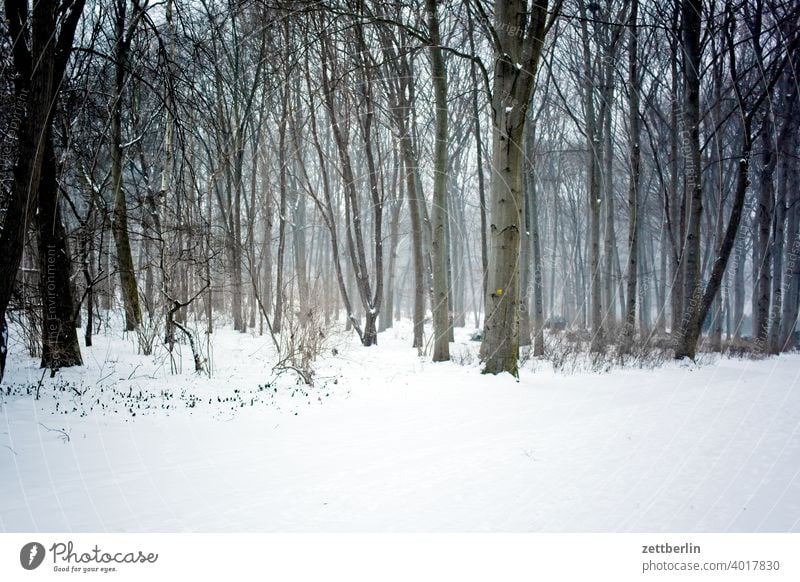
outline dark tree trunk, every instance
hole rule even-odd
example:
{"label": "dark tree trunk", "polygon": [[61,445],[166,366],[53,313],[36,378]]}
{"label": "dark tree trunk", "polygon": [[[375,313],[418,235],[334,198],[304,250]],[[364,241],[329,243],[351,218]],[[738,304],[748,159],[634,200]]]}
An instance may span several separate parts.
{"label": "dark tree trunk", "polygon": [[694,359],[698,341],[703,323],[719,290],[724,274],[727,263],[735,242],[741,220],[748,180],[749,160],[750,155],[749,120],[746,119],[744,152],[738,164],[738,170],[735,195],[730,219],[723,238],[717,252],[708,284],[696,308],[691,311],[691,317],[684,328],[680,344],[676,348],[675,358],[680,359],[686,357]]}
{"label": "dark tree trunk", "polygon": [[773,143],[774,143],[772,114],[767,111],[761,131],[762,159],[759,175],[759,186],[756,210],[756,235],[754,241],[754,258],[753,273],[754,279],[753,302],[753,337],[759,350],[767,351],[772,282],[772,267],[771,236],[775,201],[774,199],[775,191],[773,179],[776,165],[776,160]]}
{"label": "dark tree trunk", "polygon": [[283,109],[279,131],[279,202],[278,217],[279,229],[276,265],[276,278],[274,314],[272,325],[275,334],[282,332],[284,301],[284,291],[283,286],[285,250],[286,242],[286,220],[288,189],[287,162],[286,150],[287,146],[286,134],[289,112],[288,108],[289,90],[288,83],[284,90],[283,100]]}
{"label": "dark tree trunk", "polygon": [[701,0],[682,0],[682,48],[684,52],[684,115],[683,140],[688,151],[684,159],[684,181],[685,197],[689,202],[688,222],[683,261],[683,304],[684,314],[682,328],[682,335],[695,331],[687,329],[698,313],[701,301],[700,254],[701,221],[703,214],[699,125],[700,125],[700,77],[702,49],[700,42],[701,28],[702,4]]}
{"label": "dark tree trunk", "polygon": [[[34,3],[32,13],[28,13],[28,0],[5,0],[5,14],[11,39],[14,67],[17,73],[14,91],[16,102],[25,105],[19,125],[17,158],[14,168],[12,184],[0,239],[0,320],[3,330],[0,336],[0,381],[3,376],[7,346],[7,331],[5,316],[11,298],[23,252],[26,229],[37,207],[42,168],[46,148],[50,146],[53,107],[72,47],[73,36],[86,0],[76,0],[73,5],[63,6],[53,0],[42,0]],[[56,21],[62,23],[56,35]]]}
{"label": "dark tree trunk", "polygon": [[774,212],[771,245],[772,267],[772,307],[770,313],[769,348],[771,353],[776,354],[782,352],[782,334],[781,321],[783,297],[783,271],[784,241],[787,211],[786,205],[788,181],[788,167],[789,161],[783,152],[788,150],[789,133],[791,125],[788,121],[779,134],[777,147],[778,179]]}
{"label": "dark tree trunk", "polygon": [[629,253],[627,273],[627,301],[624,326],[620,348],[622,352],[630,351],[635,331],[639,245],[638,241],[639,227],[639,212],[640,146],[639,97],[640,89],[638,69],[638,31],[637,27],[638,9],[638,0],[631,0],[628,31],[630,35],[628,69],[629,93],[629,144],[630,176],[628,194],[629,216],[628,249]]}
{"label": "dark tree trunk", "polygon": [[782,351],[794,348],[794,340],[793,336],[798,316],[798,302],[800,291],[800,167],[796,154],[800,149],[800,120],[798,120],[798,91],[797,84],[791,81],[786,82],[784,114],[784,126],[778,146],[780,159],[781,189],[780,196],[786,206],[785,261],[781,299],[780,337],[776,348]]}
{"label": "dark tree trunk", "polygon": [[742,328],[744,317],[745,293],[745,281],[746,253],[744,241],[740,240],[736,245],[736,249],[733,282],[733,314],[734,338],[739,339],[742,334]]}
{"label": "dark tree trunk", "polygon": [[431,76],[433,81],[435,101],[435,136],[433,200],[432,253],[433,297],[432,307],[434,334],[433,362],[450,360],[449,343],[451,328],[449,313],[450,298],[447,271],[447,246],[446,241],[448,218],[447,185],[448,151],[448,126],[447,79],[443,53],[440,47],[439,28],[436,0],[426,0],[426,7],[428,15],[428,26],[431,39]]}
{"label": "dark tree trunk", "polygon": [[57,168],[52,141],[52,135],[46,136],[45,153],[39,190],[39,201],[37,217],[39,244],[40,285],[42,297],[42,352],[41,367],[50,369],[54,372],[59,369],[83,364],[75,324],[74,294],[70,278],[71,259],[67,246],[67,237],[61,218],[58,200]]}
{"label": "dark tree trunk", "polygon": [[133,261],[129,234],[127,201],[123,184],[122,105],[128,69],[128,55],[130,43],[130,32],[126,33],[126,12],[127,0],[116,0],[115,23],[116,42],[115,53],[115,92],[111,115],[111,142],[112,186],[114,194],[114,204],[112,230],[116,249],[117,261],[126,320],[125,327],[126,331],[133,331],[141,322],[141,310],[138,289]]}

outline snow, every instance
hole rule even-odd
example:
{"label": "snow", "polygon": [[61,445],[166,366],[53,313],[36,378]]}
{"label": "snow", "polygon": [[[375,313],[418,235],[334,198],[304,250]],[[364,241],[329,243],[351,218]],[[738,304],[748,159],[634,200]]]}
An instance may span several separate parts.
{"label": "snow", "polygon": [[337,352],[327,351],[318,366],[315,387],[298,386],[289,372],[274,380],[269,338],[222,329],[212,336],[213,378],[191,374],[190,353],[182,374],[171,375],[164,352],[148,357],[136,355],[132,338],[96,336],[94,348],[84,348],[85,368],[63,370],[52,380],[45,375],[38,403],[22,387],[38,383],[43,376],[35,361],[23,355],[18,341],[12,345],[0,409],[0,531],[673,531],[800,531],[800,355],[787,355],[759,361],[720,358],[701,366],[671,363],[654,370],[617,369],[608,373],[556,374],[543,361],[524,367],[518,382],[510,376],[483,376],[474,357],[478,344],[467,340],[471,330],[459,329],[453,351],[459,363],[434,364],[411,348],[412,326],[403,323],[380,335],[378,347],[362,348],[353,334],[329,337]]}

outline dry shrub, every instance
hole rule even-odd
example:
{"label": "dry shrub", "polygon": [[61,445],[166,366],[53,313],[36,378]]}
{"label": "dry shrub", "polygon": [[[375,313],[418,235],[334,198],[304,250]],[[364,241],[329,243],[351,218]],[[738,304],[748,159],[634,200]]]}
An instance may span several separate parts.
{"label": "dry shrub", "polygon": [[152,313],[142,318],[142,322],[135,328],[139,353],[146,356],[152,355],[155,345],[156,340],[159,336],[162,318]]}
{"label": "dry shrub", "polygon": [[324,317],[319,309],[310,307],[304,311],[289,309],[285,309],[282,331],[277,337],[279,344],[279,362],[275,365],[275,370],[294,370],[306,385],[313,386],[315,373],[312,365],[322,353],[329,350],[328,343],[329,335],[324,324]]}
{"label": "dry shrub", "polygon": [[469,345],[454,345],[451,350],[450,355],[451,361],[460,366],[471,366],[476,363],[477,357],[474,349]]}
{"label": "dry shrub", "polygon": [[758,360],[763,359],[769,355],[769,354],[764,348],[751,338],[747,337],[733,338],[722,343],[722,353],[729,357]]}
{"label": "dry shrub", "polygon": [[551,363],[554,371],[569,374],[588,372],[606,372],[618,367],[630,367],[644,369],[651,369],[659,367],[669,360],[673,356],[672,346],[635,337],[627,353],[621,353],[616,344],[608,343],[603,351],[590,351],[591,333],[587,330],[568,330],[563,333],[545,334],[545,359]]}

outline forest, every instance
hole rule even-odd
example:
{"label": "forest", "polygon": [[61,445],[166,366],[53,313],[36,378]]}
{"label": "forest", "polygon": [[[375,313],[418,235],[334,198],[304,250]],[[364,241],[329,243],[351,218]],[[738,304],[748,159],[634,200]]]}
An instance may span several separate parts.
{"label": "forest", "polygon": [[111,312],[124,313],[124,332],[136,336],[139,354],[188,345],[197,371],[205,370],[200,345],[218,324],[269,336],[279,355],[302,375],[309,374],[315,337],[341,322],[368,348],[400,318],[413,321],[412,345],[436,361],[448,360],[454,327],[474,326],[485,373],[517,372],[521,352],[539,358],[548,352],[545,336],[566,331],[578,350],[622,356],[644,350],[668,350],[672,358],[694,358],[698,350],[773,354],[795,349],[800,281],[800,190],[798,88],[800,5],[789,0],[639,2],[570,0],[427,2],[272,2],[268,0],[41,0],[5,0],[2,29],[0,317],[21,330],[28,352],[52,371],[82,364],[81,343],[89,347]]}
{"label": "forest", "polygon": [[800,3],[793,0],[0,0],[0,532],[378,532],[590,531],[595,532],[800,532],[798,307],[800,303]]}

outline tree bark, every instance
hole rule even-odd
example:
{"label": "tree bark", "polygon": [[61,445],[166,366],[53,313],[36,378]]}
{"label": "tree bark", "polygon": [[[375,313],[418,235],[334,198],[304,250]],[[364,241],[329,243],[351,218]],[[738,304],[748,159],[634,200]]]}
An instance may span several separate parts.
{"label": "tree bark", "polygon": [[767,351],[772,283],[772,257],[771,240],[775,200],[774,173],[776,165],[776,158],[773,145],[774,141],[772,117],[772,113],[767,111],[761,131],[762,160],[759,175],[759,186],[756,210],[756,229],[753,272],[754,279],[753,302],[753,337],[758,350]]}
{"label": "tree bark", "polygon": [[[797,117],[798,107],[798,89],[796,83],[789,80],[784,83],[783,92],[785,96],[783,110],[784,120],[778,144],[779,166],[779,194],[786,220],[786,229],[781,234],[778,247],[773,252],[774,257],[780,252],[782,259],[785,251],[785,265],[782,275],[783,282],[780,288],[781,307],[780,320],[772,322],[776,328],[780,328],[777,339],[773,344],[773,350],[783,351],[794,347],[793,334],[798,314],[798,296],[800,289],[798,277],[800,270],[800,197],[800,165],[797,160],[797,153],[800,149],[800,122]],[[782,267],[784,260],[776,261],[773,277],[781,278],[778,269]]]}
{"label": "tree bark", "polygon": [[51,134],[46,139],[42,173],[39,189],[39,200],[37,218],[39,237],[40,286],[42,295],[42,352],[41,367],[51,369],[53,374],[60,368],[83,365],[75,323],[74,294],[71,281],[71,259],[67,245],[67,235],[62,222],[59,202],[56,161]]}
{"label": "tree bark", "polygon": [[592,65],[592,53],[589,43],[587,24],[587,15],[585,6],[582,1],[580,5],[581,17],[581,31],[583,54],[583,73],[584,77],[583,96],[586,124],[585,131],[588,159],[588,185],[590,230],[589,237],[591,302],[591,336],[590,351],[601,352],[605,350],[605,330],[602,303],[602,294],[603,290],[602,279],[600,241],[601,207],[601,154],[600,133],[594,104],[595,78],[596,74]]}
{"label": "tree bark", "polygon": [[[14,82],[14,92],[16,103],[22,106],[18,135],[18,151],[13,173],[13,180],[0,239],[0,315],[3,331],[0,335],[0,381],[3,377],[7,347],[7,330],[5,315],[10,302],[23,253],[26,230],[36,211],[46,147],[50,140],[54,105],[71,51],[74,34],[86,0],[78,0],[70,6],[62,6],[54,0],[41,0],[33,4],[32,14],[28,13],[28,0],[5,0],[5,11],[10,33],[14,65],[17,75]],[[56,34],[56,20],[61,22],[60,31]]]}
{"label": "tree bark", "polygon": [[683,290],[684,322],[682,326],[682,334],[689,332],[688,325],[699,311],[701,301],[700,254],[701,219],[703,214],[699,125],[700,121],[700,71],[702,55],[700,41],[702,5],[701,0],[682,0],[682,46],[684,53],[684,113],[683,140],[686,145],[688,155],[684,158],[684,186],[689,205],[689,216],[684,255]]}
{"label": "tree bark", "polygon": [[447,77],[440,39],[436,0],[426,0],[430,39],[431,75],[434,90],[435,104],[435,127],[433,199],[432,223],[433,302],[432,306],[434,331],[433,362],[449,361],[449,334],[451,326],[449,319],[449,290],[447,272],[447,257],[446,230],[448,218],[447,185],[448,151],[448,128]]}
{"label": "tree bark", "polygon": [[115,92],[111,115],[111,147],[112,181],[114,204],[112,230],[115,244],[122,295],[126,318],[125,331],[133,331],[141,322],[141,311],[138,288],[132,255],[129,233],[127,203],[123,181],[122,110],[122,103],[124,96],[128,66],[128,57],[132,30],[135,26],[136,14],[126,27],[126,14],[127,0],[116,0],[115,9]]}
{"label": "tree bark", "polygon": [[283,324],[284,294],[284,268],[286,237],[286,221],[288,190],[287,166],[288,162],[286,151],[287,145],[286,134],[289,112],[288,106],[289,94],[289,87],[287,82],[282,100],[283,107],[279,131],[279,204],[278,215],[279,231],[276,264],[276,279],[274,315],[272,324],[274,333],[281,333]]}
{"label": "tree bark", "polygon": [[628,247],[629,255],[628,260],[625,323],[620,349],[624,353],[630,351],[635,331],[638,268],[639,198],[640,163],[641,159],[640,142],[640,126],[639,111],[640,87],[638,69],[638,31],[637,27],[638,11],[638,0],[631,0],[628,31],[630,35],[628,69],[629,97],[629,147],[630,175],[628,193],[629,217]]}
{"label": "tree bark", "polygon": [[750,119],[745,120],[743,155],[738,164],[738,169],[735,196],[730,218],[723,239],[717,252],[708,284],[696,306],[689,312],[691,316],[684,328],[680,343],[676,348],[675,359],[681,359],[685,357],[694,359],[698,341],[703,323],[719,290],[727,263],[735,242],[741,220],[748,183],[749,162],[751,149],[749,136],[750,128]]}
{"label": "tree bark", "polygon": [[491,213],[490,233],[491,241],[488,282],[487,311],[485,320],[482,353],[485,359],[484,373],[498,374],[504,371],[518,376],[520,280],[519,282],[520,230],[524,225],[522,192],[523,142],[525,125],[547,24],[548,0],[535,0],[531,14],[526,14],[527,3],[517,0],[507,2],[498,0],[494,7],[495,27],[495,64],[492,96],[493,118]]}

